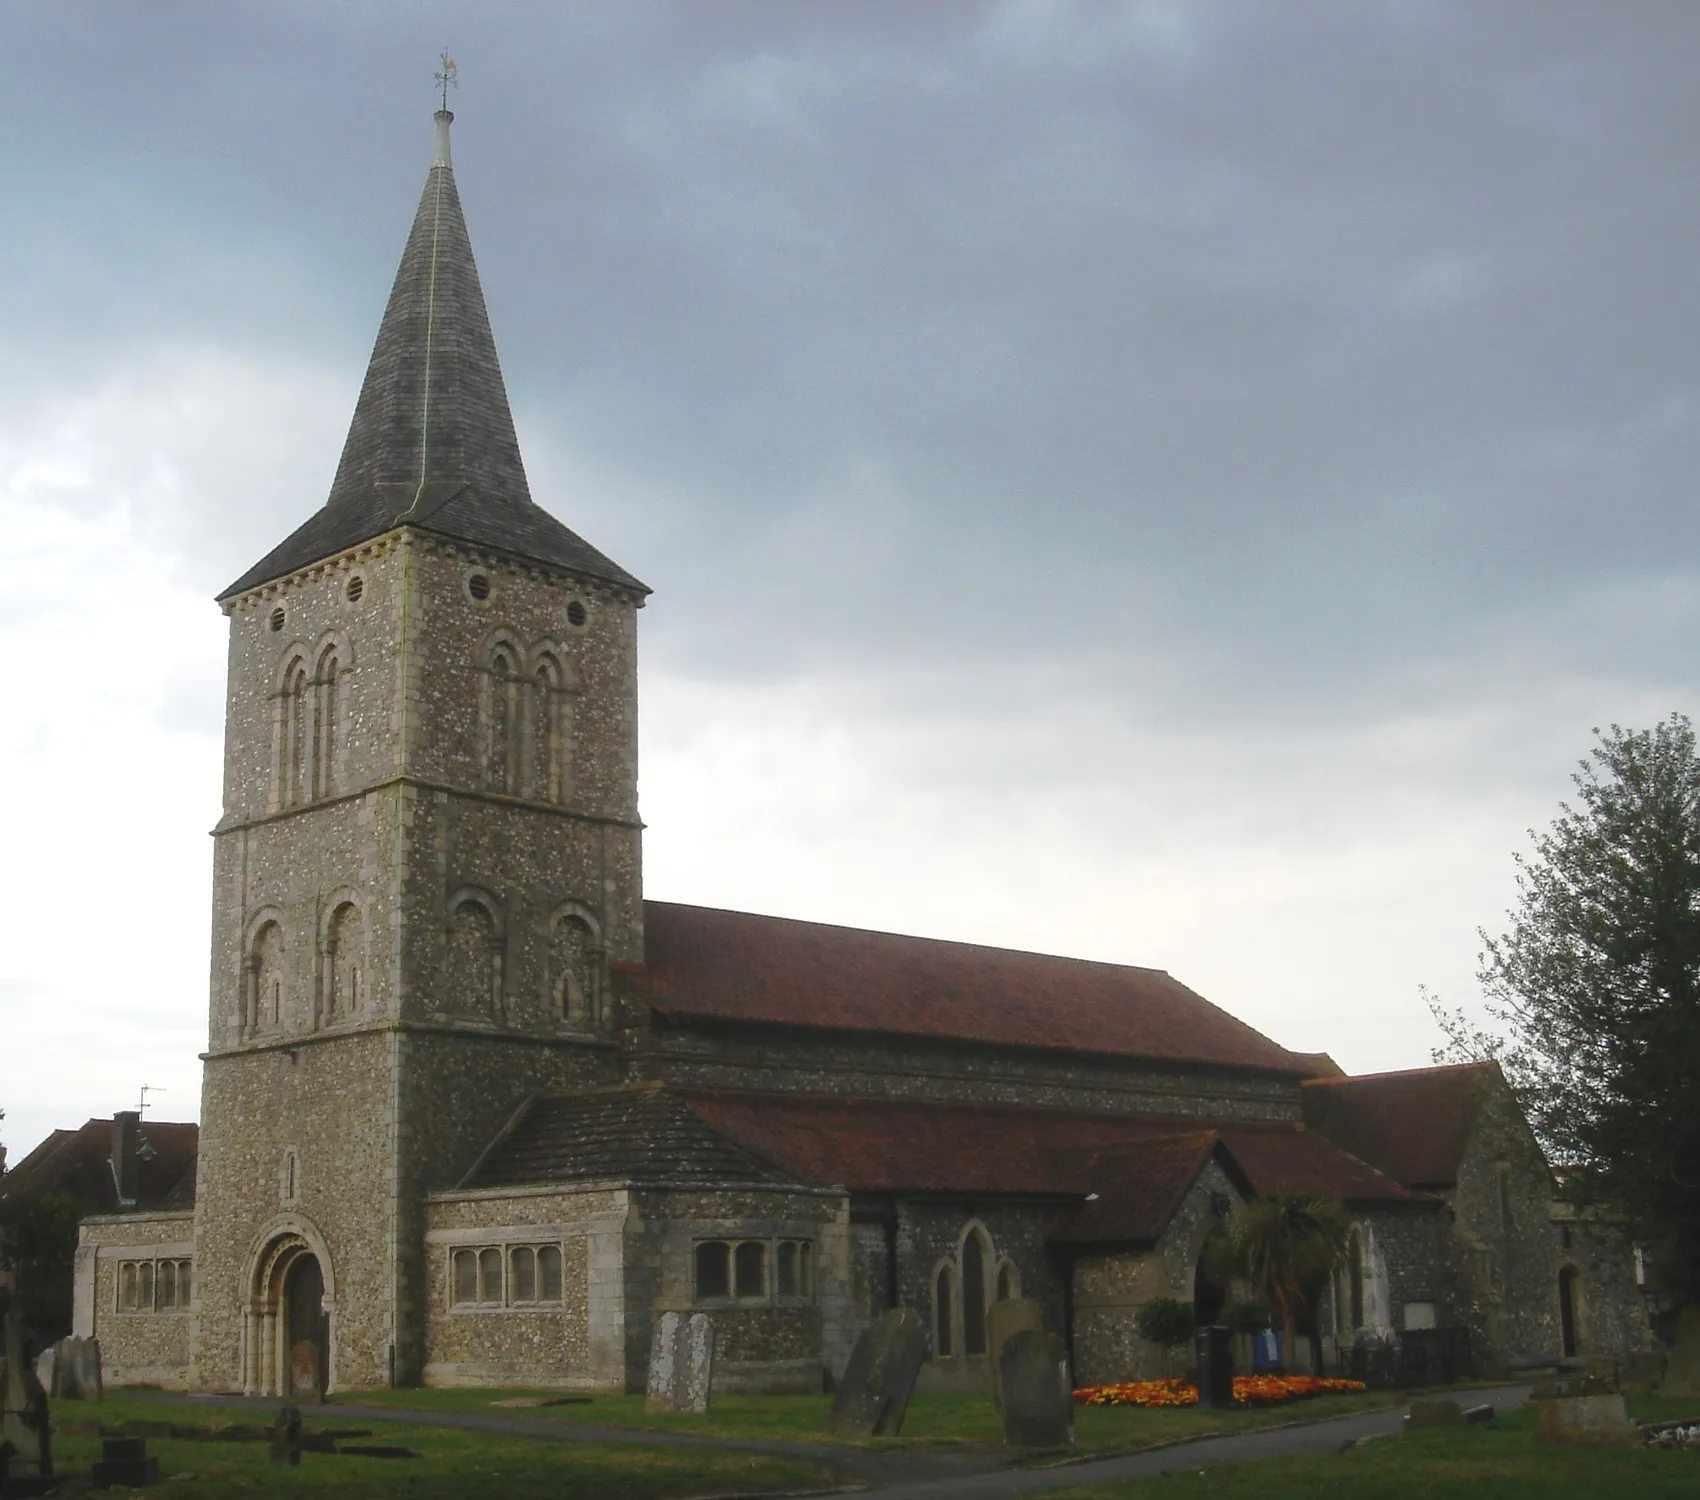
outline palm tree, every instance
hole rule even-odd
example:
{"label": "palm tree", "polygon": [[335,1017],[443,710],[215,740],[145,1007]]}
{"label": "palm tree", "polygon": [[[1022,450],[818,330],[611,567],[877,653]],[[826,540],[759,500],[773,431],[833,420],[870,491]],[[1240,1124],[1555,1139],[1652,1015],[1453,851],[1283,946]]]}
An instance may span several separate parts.
{"label": "palm tree", "polygon": [[1350,1229],[1349,1218],[1340,1200],[1294,1192],[1278,1192],[1242,1205],[1229,1230],[1229,1244],[1238,1268],[1250,1284],[1255,1295],[1268,1304],[1282,1324],[1283,1362],[1292,1363],[1297,1315],[1308,1301],[1306,1289],[1335,1269],[1345,1257]]}

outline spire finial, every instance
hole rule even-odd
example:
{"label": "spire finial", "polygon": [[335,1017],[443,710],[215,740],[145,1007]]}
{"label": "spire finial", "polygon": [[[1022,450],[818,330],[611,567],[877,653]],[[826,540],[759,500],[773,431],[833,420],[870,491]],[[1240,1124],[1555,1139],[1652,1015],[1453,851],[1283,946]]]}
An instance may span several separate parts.
{"label": "spire finial", "polygon": [[447,100],[450,88],[458,87],[457,66],[446,48],[440,52],[441,70],[433,75],[440,89],[441,109],[446,112],[448,107]]}

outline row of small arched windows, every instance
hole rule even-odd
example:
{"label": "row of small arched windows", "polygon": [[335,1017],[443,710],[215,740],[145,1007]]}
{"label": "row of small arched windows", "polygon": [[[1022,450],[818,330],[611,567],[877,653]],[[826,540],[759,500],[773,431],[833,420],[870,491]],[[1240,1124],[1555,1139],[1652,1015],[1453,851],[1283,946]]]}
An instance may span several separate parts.
{"label": "row of small arched windows", "polygon": [[[566,801],[571,774],[572,702],[577,685],[573,671],[547,642],[526,650],[509,633],[501,632],[484,649],[479,679],[479,774],[484,791],[556,804]],[[274,741],[271,808],[275,810],[305,804],[334,794],[339,788],[343,732],[341,695],[348,654],[347,644],[333,635],[311,650],[298,644],[286,654],[274,697]]]}
{"label": "row of small arched windows", "polygon": [[[494,1022],[503,1018],[504,938],[499,906],[487,892],[467,888],[449,902],[446,953],[433,1009],[451,1015]],[[562,1023],[578,1029],[594,1029],[602,1023],[601,945],[595,920],[581,905],[570,903],[550,916],[544,982],[549,1010]],[[362,907],[351,897],[335,903],[323,928],[314,1021],[323,1026],[354,1019],[365,1007],[366,925]],[[295,1022],[281,919],[269,916],[252,929],[244,971],[243,1019],[245,1031],[281,1029]]]}
{"label": "row of small arched windows", "polygon": [[504,633],[495,637],[486,649],[480,684],[480,757],[485,789],[498,794],[554,803],[566,801],[571,765],[572,695],[577,683],[570,669],[546,642],[524,652],[516,639]]}

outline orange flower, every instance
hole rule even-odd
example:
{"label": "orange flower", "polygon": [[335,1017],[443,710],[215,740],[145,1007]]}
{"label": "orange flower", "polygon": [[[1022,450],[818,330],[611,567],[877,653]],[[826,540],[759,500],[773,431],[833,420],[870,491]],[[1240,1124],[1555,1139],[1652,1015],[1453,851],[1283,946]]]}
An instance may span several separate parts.
{"label": "orange flower", "polygon": [[[1257,1375],[1234,1377],[1233,1396],[1236,1406],[1268,1405],[1325,1394],[1365,1391],[1365,1383],[1353,1380],[1296,1375],[1287,1376]],[[1073,1392],[1076,1404],[1098,1406],[1176,1407],[1194,1405],[1199,1397],[1194,1383],[1177,1377],[1081,1388]]]}

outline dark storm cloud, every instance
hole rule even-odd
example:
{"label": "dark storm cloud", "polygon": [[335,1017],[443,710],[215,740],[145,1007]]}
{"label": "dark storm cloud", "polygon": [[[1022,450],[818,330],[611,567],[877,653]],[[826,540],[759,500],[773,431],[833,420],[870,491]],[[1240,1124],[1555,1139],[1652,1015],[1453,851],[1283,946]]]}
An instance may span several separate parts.
{"label": "dark storm cloud", "polygon": [[[552,7],[64,7],[14,17],[14,109],[27,124],[6,191],[34,209],[0,247],[0,268],[18,297],[15,337],[68,368],[133,342],[198,339],[319,364],[352,395],[425,167],[430,58],[448,39],[464,67],[456,161],[510,386],[543,501],[660,590],[646,632],[651,658],[699,675],[806,675],[931,663],[915,692],[979,700],[1022,678],[1187,719],[1347,717],[1484,690],[1547,656],[1607,674],[1683,674],[1696,535],[1696,143],[1700,16],[1689,6],[1284,4],[682,5]],[[223,494],[192,518],[194,551],[215,587],[296,520],[280,497],[233,516]],[[332,472],[336,438],[302,472]]]}

